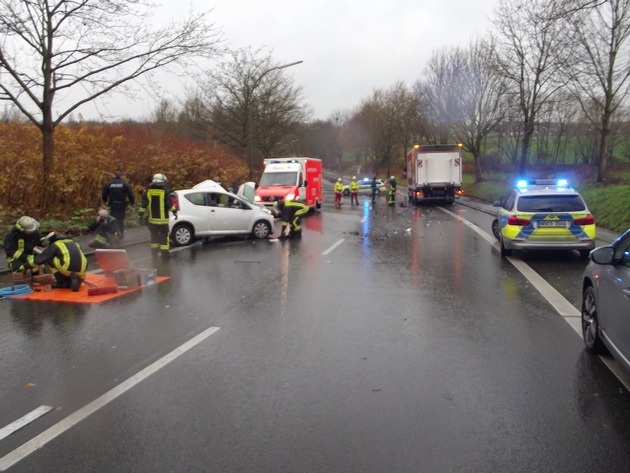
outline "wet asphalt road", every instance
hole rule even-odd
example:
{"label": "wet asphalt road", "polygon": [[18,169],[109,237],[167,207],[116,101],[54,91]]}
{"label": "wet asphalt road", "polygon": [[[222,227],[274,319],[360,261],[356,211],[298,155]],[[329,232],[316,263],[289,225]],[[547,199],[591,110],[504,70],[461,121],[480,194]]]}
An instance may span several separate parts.
{"label": "wet asphalt road", "polygon": [[[8,469],[17,472],[156,472],[497,472],[626,472],[630,463],[630,405],[626,389],[600,359],[585,353],[580,337],[526,279],[481,236],[439,208],[389,208],[380,202],[373,208],[367,203],[358,207],[328,205],[303,221],[304,237],[301,241],[219,241],[174,251],[169,261],[152,261],[145,246],[129,250],[138,266],[154,266],[171,280],[101,305],[82,306],[5,300],[0,307],[1,428],[43,404],[55,409],[0,441],[0,468],[31,439],[44,432],[46,443]],[[586,261],[571,253],[557,257],[525,255],[572,304],[579,305],[579,277]],[[489,230],[492,217],[457,204],[446,209]],[[115,389],[157,363],[157,371],[118,395]],[[104,403],[84,418],[76,415],[98,400]],[[205,337],[187,351],[181,346],[202,333]],[[71,415],[78,417],[71,427],[64,424]],[[160,364],[173,351],[180,355]]]}

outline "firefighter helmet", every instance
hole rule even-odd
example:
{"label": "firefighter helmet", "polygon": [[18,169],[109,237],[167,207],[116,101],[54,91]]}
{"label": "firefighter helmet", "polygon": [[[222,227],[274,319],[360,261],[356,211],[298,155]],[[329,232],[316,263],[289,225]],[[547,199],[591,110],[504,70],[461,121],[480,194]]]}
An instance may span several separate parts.
{"label": "firefighter helmet", "polygon": [[153,178],[152,182],[155,183],[165,183],[167,180],[166,176],[164,174],[158,173],[154,175]]}
{"label": "firefighter helmet", "polygon": [[18,229],[27,233],[31,233],[38,229],[40,225],[38,221],[31,217],[27,216],[21,216],[16,223]]}

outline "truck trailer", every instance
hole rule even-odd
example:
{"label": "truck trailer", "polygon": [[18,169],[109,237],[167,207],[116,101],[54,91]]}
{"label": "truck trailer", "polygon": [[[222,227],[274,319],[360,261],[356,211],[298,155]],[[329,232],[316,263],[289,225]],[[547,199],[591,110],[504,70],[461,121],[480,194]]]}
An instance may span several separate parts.
{"label": "truck trailer", "polygon": [[285,158],[272,158],[264,159],[264,170],[256,191],[256,201],[268,207],[273,206],[277,201],[286,200],[300,200],[310,207],[320,209],[323,198],[322,177],[322,163],[320,158],[300,157],[289,157]]}
{"label": "truck trailer", "polygon": [[418,204],[425,201],[452,203],[463,194],[462,183],[462,145],[458,144],[447,145],[417,145],[408,153],[406,166],[407,174],[407,183],[409,200],[410,204]]}

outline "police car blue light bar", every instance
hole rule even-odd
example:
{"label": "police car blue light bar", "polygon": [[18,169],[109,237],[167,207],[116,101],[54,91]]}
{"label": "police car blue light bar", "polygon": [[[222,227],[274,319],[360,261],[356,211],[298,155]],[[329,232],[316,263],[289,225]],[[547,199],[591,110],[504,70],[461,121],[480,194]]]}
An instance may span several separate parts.
{"label": "police car blue light bar", "polygon": [[567,179],[561,178],[559,179],[535,179],[531,180],[521,179],[517,180],[516,185],[517,188],[525,189],[530,186],[534,185],[543,186],[555,186],[564,188],[569,187]]}

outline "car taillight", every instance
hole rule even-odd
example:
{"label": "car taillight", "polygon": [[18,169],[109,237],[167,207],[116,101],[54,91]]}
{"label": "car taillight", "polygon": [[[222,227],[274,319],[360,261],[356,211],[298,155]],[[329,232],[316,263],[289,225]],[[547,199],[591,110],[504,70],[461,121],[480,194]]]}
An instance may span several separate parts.
{"label": "car taillight", "polygon": [[419,197],[422,197],[423,195],[423,191],[416,191],[415,195]]}
{"label": "car taillight", "polygon": [[586,217],[582,218],[574,219],[574,224],[577,225],[581,226],[586,225],[592,225],[596,223],[592,214],[588,214]]}
{"label": "car taillight", "polygon": [[526,226],[530,224],[530,220],[528,219],[520,218],[516,216],[513,215],[508,217],[508,225],[522,226]]}

